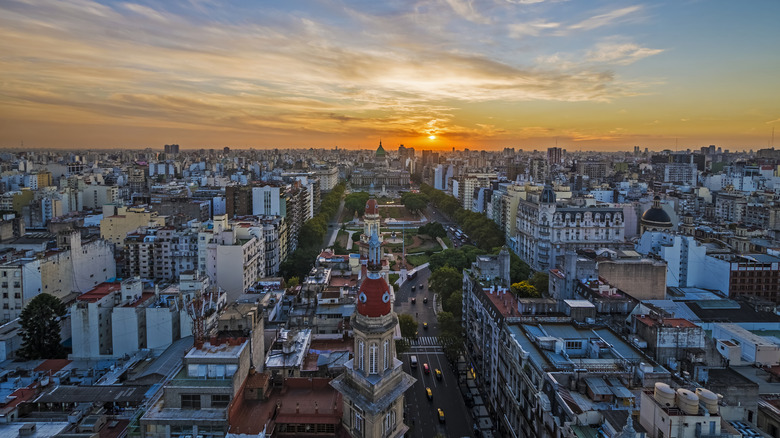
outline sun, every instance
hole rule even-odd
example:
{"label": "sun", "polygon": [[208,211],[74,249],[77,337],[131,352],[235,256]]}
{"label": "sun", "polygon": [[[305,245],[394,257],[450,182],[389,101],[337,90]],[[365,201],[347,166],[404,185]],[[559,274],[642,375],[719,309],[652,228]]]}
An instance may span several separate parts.
{"label": "sun", "polygon": [[430,135],[428,138],[431,140],[435,140],[436,138],[436,136],[434,135]]}

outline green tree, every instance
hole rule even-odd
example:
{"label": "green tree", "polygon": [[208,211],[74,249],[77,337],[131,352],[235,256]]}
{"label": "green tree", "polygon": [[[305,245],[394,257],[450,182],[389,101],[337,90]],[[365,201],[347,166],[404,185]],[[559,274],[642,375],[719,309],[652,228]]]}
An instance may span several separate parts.
{"label": "green tree", "polygon": [[428,202],[428,198],[424,194],[407,192],[402,194],[401,201],[406,208],[411,212],[418,212],[426,208]]}
{"label": "green tree", "polygon": [[452,313],[456,318],[460,318],[462,314],[462,290],[455,290],[447,299],[443,304],[443,308],[444,310]]}
{"label": "green tree", "polygon": [[30,301],[21,313],[20,318],[23,345],[19,351],[19,356],[25,360],[44,359],[60,359],[67,355],[61,343],[60,330],[60,318],[66,314],[66,308],[59,298],[46,293],[41,293]]}
{"label": "green tree", "polygon": [[424,234],[429,236],[433,238],[440,237],[438,238],[443,238],[447,236],[446,231],[440,223],[436,222],[431,222],[418,228],[418,234]]}
{"label": "green tree", "polygon": [[462,284],[463,278],[461,272],[454,268],[449,266],[445,266],[434,271],[431,275],[429,279],[430,290],[438,294],[443,304],[447,300],[454,291],[462,289]]}
{"label": "green tree", "polygon": [[541,295],[545,295],[548,293],[549,285],[549,274],[541,271],[537,271],[528,282],[533,285]]}
{"label": "green tree", "polygon": [[362,216],[365,211],[366,204],[370,197],[369,193],[365,192],[355,192],[350,194],[345,197],[344,206],[352,215],[357,212],[359,216]]}
{"label": "green tree", "polygon": [[415,337],[418,330],[418,322],[411,315],[405,314],[399,314],[398,317],[399,325],[402,337],[407,338],[411,338]]}
{"label": "green tree", "polygon": [[520,259],[520,257],[513,252],[510,252],[510,279],[511,283],[521,282],[528,279],[531,273],[531,269],[529,265]]}
{"label": "green tree", "polygon": [[527,281],[523,281],[511,284],[511,292],[515,294],[521,298],[537,298],[541,297],[540,293],[538,292],[536,288]]}
{"label": "green tree", "polygon": [[295,276],[292,276],[287,282],[287,287],[292,288],[294,288],[300,284],[300,280],[299,277]]}
{"label": "green tree", "polygon": [[468,265],[468,261],[464,252],[456,249],[447,249],[440,252],[432,254],[429,259],[430,267],[432,272],[437,270],[445,266],[449,266],[458,270],[464,270]]}
{"label": "green tree", "polygon": [[453,362],[457,360],[464,350],[464,339],[463,330],[459,322],[451,312],[443,311],[436,316],[439,324],[440,334],[439,338],[447,359]]}

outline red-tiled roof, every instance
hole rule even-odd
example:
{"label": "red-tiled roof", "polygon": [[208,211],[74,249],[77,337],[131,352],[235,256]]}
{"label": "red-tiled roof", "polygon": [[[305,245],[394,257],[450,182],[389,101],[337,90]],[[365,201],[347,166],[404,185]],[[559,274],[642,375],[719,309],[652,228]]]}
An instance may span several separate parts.
{"label": "red-tiled roof", "polygon": [[65,359],[50,359],[46,360],[36,367],[35,367],[33,371],[50,371],[54,373],[62,369],[73,361]]}
{"label": "red-tiled roof", "polygon": [[79,296],[76,300],[89,302],[93,303],[116,291],[120,289],[121,287],[120,283],[101,283],[91,290]]}

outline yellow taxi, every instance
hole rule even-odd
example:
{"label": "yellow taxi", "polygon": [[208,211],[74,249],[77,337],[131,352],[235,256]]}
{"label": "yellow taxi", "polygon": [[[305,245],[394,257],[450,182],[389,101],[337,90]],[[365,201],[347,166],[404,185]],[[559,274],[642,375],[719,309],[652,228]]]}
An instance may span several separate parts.
{"label": "yellow taxi", "polygon": [[438,412],[438,416],[440,424],[445,422],[445,418],[444,411],[440,408],[438,408],[437,410]]}
{"label": "yellow taxi", "polygon": [[441,380],[443,376],[441,370],[437,369],[435,369],[435,375],[438,380]]}
{"label": "yellow taxi", "polygon": [[432,400],[432,391],[430,387],[426,387],[426,394],[429,400]]}

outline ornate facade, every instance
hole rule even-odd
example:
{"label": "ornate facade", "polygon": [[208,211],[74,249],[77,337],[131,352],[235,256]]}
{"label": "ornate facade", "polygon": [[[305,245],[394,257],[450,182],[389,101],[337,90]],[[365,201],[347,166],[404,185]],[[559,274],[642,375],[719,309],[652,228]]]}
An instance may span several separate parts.
{"label": "ornate facade", "polygon": [[568,250],[604,248],[620,249],[626,246],[622,209],[613,207],[559,207],[556,203],[556,195],[548,183],[540,195],[528,195],[528,199],[519,201],[516,220],[517,232],[513,249],[532,269],[545,271],[556,266],[556,257],[561,256]]}

